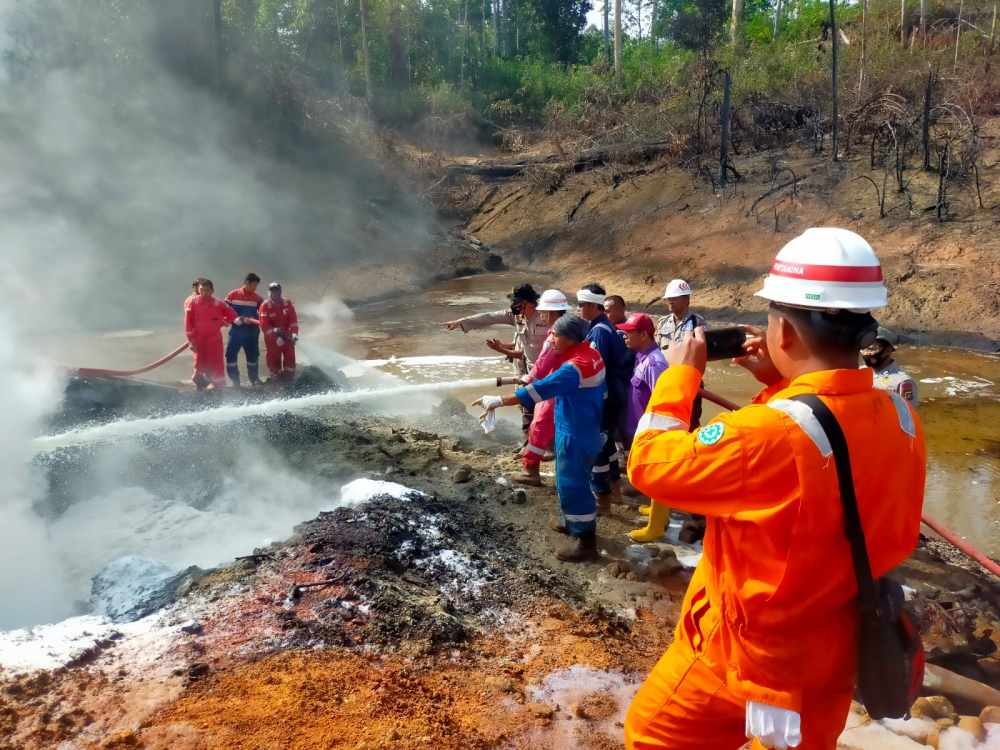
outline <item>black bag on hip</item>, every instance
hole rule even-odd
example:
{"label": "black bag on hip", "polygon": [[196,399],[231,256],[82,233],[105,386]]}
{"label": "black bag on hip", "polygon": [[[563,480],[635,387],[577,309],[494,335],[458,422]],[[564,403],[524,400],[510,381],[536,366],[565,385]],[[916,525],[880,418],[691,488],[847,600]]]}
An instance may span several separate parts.
{"label": "black bag on hip", "polygon": [[837,420],[825,403],[816,395],[804,394],[791,399],[808,405],[828,438],[835,461],[845,521],[845,533],[850,545],[857,583],[861,618],[856,686],[868,714],[875,720],[906,717],[921,688],[924,674],[924,648],[915,620],[906,608],[904,594],[901,585],[885,576],[873,581],[867,549],[856,498],[847,443]]}

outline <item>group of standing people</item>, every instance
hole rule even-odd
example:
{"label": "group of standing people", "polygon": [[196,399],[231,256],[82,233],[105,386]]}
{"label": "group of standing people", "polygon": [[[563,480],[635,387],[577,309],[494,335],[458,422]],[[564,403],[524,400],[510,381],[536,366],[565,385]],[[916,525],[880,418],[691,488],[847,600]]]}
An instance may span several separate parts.
{"label": "group of standing people", "polygon": [[[213,281],[205,278],[194,279],[192,293],[185,301],[185,333],[194,357],[194,372],[192,381],[199,391],[206,389],[220,390],[227,386],[227,376],[237,388],[242,387],[238,359],[240,351],[244,351],[249,385],[255,387],[262,385],[259,375],[259,336],[263,333],[266,350],[266,362],[272,382],[290,381],[295,375],[295,345],[298,340],[298,317],[293,303],[283,296],[281,285],[275,281],[269,284],[267,298],[256,293],[261,278],[253,272],[246,275],[243,285],[229,293],[223,301],[215,298]],[[227,345],[223,351],[222,329],[231,326]]]}
{"label": "group of standing people", "polygon": [[[507,294],[511,309],[461,318],[443,324],[450,330],[471,331],[495,325],[513,325],[516,336],[510,345],[491,338],[486,345],[511,359],[524,387],[507,397],[488,396],[481,400],[482,405],[520,405],[525,436],[521,470],[510,478],[516,483],[541,486],[540,463],[548,457],[556,461],[556,482],[563,515],[550,520],[550,528],[571,536],[571,542],[556,549],[557,558],[570,562],[596,557],[596,518],[611,514],[613,503],[621,503],[621,493],[632,491],[621,471],[622,450],[628,452],[658,378],[668,366],[662,348],[696,328],[707,328],[707,320],[690,310],[690,286],[682,280],[671,281],[665,295],[670,311],[657,325],[644,313],[628,315],[623,297],[609,294],[599,283],[585,285],[576,295],[576,315],[569,315],[570,303],[564,294],[554,288],[539,295],[529,283],[520,285]],[[642,508],[650,518],[645,528],[632,533],[637,542],[662,537],[670,515],[653,504]]]}
{"label": "group of standing people", "polygon": [[[851,482],[866,549],[865,573],[876,580],[908,557],[917,546],[927,460],[922,429],[915,409],[916,385],[892,361],[895,336],[878,325],[870,311],[888,304],[881,266],[872,247],[853,231],[817,227],[792,240],[778,254],[758,295],[769,302],[767,328],[746,326],[745,356],[736,358],[763,386],[750,406],[721,415],[699,429],[695,405],[708,363],[707,323],[682,304],[655,327],[646,315],[618,313],[625,340],[619,339],[606,312],[619,305],[594,284],[577,293],[579,316],[567,315],[568,304],[550,325],[551,369],[507,396],[485,396],[476,402],[488,410],[513,404],[538,414],[539,405],[554,399],[556,475],[562,517],[551,524],[574,540],[556,553],[561,560],[584,560],[596,556],[596,518],[616,461],[608,440],[622,408],[627,408],[626,433],[632,432],[627,472],[632,485],[658,505],[705,515],[704,554],[689,583],[673,642],[634,698],[624,722],[626,750],[738,749],[751,739],[756,747],[835,749],[854,695],[862,615],[852,545],[847,539],[842,482]],[[690,296],[690,289],[677,279],[667,290]],[[630,377],[621,345],[635,355]],[[531,295],[521,286],[512,293],[520,301]],[[469,330],[468,319],[446,325]]]}

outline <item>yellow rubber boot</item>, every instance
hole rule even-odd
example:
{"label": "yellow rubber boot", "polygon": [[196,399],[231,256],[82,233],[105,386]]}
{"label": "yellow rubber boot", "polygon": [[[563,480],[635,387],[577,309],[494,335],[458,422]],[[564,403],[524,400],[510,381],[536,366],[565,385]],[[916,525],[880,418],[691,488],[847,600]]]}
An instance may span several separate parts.
{"label": "yellow rubber boot", "polygon": [[650,516],[651,505],[640,505],[637,509],[640,515],[646,516]]}
{"label": "yellow rubber boot", "polygon": [[629,536],[633,541],[642,543],[655,541],[661,538],[665,534],[670,515],[670,508],[662,503],[652,502],[650,508],[648,522],[645,528],[630,532]]}

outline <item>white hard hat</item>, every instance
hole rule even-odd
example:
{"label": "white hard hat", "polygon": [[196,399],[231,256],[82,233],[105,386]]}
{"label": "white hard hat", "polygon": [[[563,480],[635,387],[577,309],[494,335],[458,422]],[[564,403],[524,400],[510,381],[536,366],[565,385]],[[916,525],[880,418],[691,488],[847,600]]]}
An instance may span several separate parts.
{"label": "white hard hat", "polygon": [[550,289],[543,292],[535,308],[540,311],[565,311],[569,309],[568,301],[565,295],[557,289]]}
{"label": "white hard hat", "polygon": [[664,297],[665,299],[670,298],[691,295],[691,289],[689,284],[685,281],[681,279],[674,279],[667,285]]}
{"label": "white hard hat", "polygon": [[774,302],[803,307],[863,311],[887,305],[887,295],[879,260],[869,243],[856,233],[840,228],[811,228],[786,244],[778,254],[761,290],[756,295]]}

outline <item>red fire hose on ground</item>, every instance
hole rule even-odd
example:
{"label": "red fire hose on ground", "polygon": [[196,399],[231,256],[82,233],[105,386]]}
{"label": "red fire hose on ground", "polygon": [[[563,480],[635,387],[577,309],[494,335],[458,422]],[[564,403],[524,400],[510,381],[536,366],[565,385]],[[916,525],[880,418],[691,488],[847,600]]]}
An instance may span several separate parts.
{"label": "red fire hose on ground", "polygon": [[120,371],[97,368],[78,368],[79,375],[115,376],[126,377],[142,374],[158,367],[173,359],[184,351],[189,348],[189,344],[185,343],[164,357],[148,365],[134,370]]}
{"label": "red fire hose on ground", "polygon": [[[922,515],[922,522],[947,542],[974,560],[982,567],[989,572],[1000,577],[1000,565],[975,548],[941,523],[926,515]],[[699,393],[704,399],[730,411],[737,411],[741,406],[702,388]]]}

